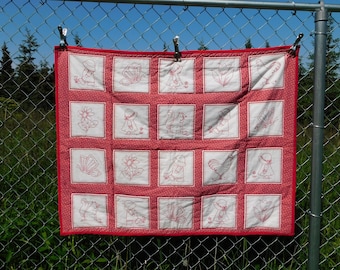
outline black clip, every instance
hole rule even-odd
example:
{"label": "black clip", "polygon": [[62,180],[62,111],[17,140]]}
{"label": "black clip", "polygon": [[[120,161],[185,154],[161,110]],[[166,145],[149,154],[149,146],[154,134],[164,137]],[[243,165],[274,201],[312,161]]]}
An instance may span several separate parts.
{"label": "black clip", "polygon": [[173,40],[175,53],[174,54],[175,62],[181,62],[181,57],[182,55],[180,51],[179,50],[179,36],[175,36]]}
{"label": "black clip", "polygon": [[296,55],[296,51],[299,45],[299,43],[303,37],[305,35],[301,33],[297,36],[297,37],[293,45],[290,47],[289,52],[290,53],[294,56]]}
{"label": "black clip", "polygon": [[60,47],[64,49],[68,46],[68,44],[66,40],[67,30],[67,28],[63,28],[60,26],[58,26],[58,30],[60,35]]}

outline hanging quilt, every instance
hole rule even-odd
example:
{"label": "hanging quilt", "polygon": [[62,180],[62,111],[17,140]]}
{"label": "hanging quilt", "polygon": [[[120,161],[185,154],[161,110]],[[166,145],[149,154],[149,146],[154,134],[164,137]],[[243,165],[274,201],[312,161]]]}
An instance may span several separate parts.
{"label": "hanging quilt", "polygon": [[62,235],[78,234],[139,235],[177,236],[184,235],[293,235],[294,229],[295,186],[296,178],[296,113],[298,70],[298,56],[290,54],[288,46],[259,49],[220,51],[184,51],[179,62],[174,59],[174,52],[133,52],[71,47],[55,49],[57,120],[57,145],[59,212]]}

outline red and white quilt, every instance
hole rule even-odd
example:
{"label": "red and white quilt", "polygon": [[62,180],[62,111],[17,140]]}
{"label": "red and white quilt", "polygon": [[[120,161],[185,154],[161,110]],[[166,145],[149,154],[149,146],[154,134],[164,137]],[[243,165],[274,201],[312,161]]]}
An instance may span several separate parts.
{"label": "red and white quilt", "polygon": [[261,49],[250,49],[230,51],[183,51],[181,61],[175,62],[171,52],[134,52],[68,47],[64,50],[55,47],[57,119],[57,148],[59,197],[59,212],[62,235],[82,234],[138,235],[292,235],[294,230],[295,185],[296,177],[296,113],[298,68],[298,57],[290,54],[287,46]]}

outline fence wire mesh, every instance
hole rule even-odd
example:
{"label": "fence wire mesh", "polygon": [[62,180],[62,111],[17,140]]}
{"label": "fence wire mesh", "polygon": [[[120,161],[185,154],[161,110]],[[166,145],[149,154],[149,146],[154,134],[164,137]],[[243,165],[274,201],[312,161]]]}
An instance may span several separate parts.
{"label": "fence wire mesh", "polygon": [[[313,99],[314,13],[310,11],[264,10],[259,9],[191,7],[177,6],[50,1],[2,0],[0,6],[1,45],[0,100],[0,163],[1,188],[0,193],[0,268],[5,269],[306,269],[308,257],[309,207],[311,170],[312,116]],[[254,237],[207,236],[195,237],[116,237],[87,235],[63,237],[59,235],[56,157],[56,145],[53,58],[53,47],[59,44],[58,24],[70,29],[67,36],[69,45],[126,50],[149,51],[172,50],[172,37],[180,35],[180,50],[211,49],[234,49],[248,47],[262,47],[292,44],[299,33],[305,34],[301,44],[298,108],[296,232],[294,237],[258,236]],[[340,13],[332,13],[328,22],[326,77],[325,134],[323,164],[323,209],[320,252],[320,269],[340,269],[340,223],[340,179],[340,76]]]}

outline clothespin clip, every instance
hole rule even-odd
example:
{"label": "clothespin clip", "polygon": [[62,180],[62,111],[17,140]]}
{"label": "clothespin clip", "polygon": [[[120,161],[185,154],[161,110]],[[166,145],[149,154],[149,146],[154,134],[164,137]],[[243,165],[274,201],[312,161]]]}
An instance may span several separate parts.
{"label": "clothespin clip", "polygon": [[175,36],[173,40],[175,53],[174,54],[175,62],[180,62],[181,60],[181,52],[179,50],[179,36]]}
{"label": "clothespin clip", "polygon": [[289,52],[290,53],[294,56],[295,56],[297,48],[298,48],[299,44],[299,43],[303,37],[304,35],[305,34],[300,33],[297,37],[293,45],[290,47]]}
{"label": "clothespin clip", "polygon": [[66,40],[67,30],[67,28],[63,28],[60,26],[58,26],[58,30],[60,35],[60,47],[63,48],[67,48],[65,47],[69,45],[68,44]]}

